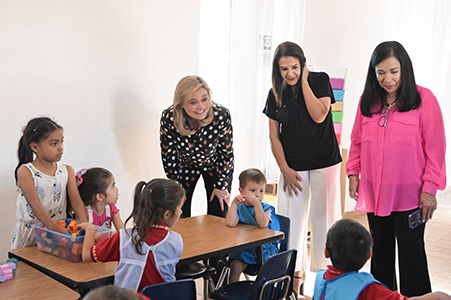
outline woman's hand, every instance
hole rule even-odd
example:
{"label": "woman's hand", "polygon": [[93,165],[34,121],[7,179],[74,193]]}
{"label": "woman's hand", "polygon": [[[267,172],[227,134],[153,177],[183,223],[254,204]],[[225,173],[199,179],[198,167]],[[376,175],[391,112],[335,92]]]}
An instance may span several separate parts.
{"label": "woman's hand", "polygon": [[290,168],[286,168],[288,169],[282,171],[283,178],[284,180],[283,185],[283,189],[284,193],[288,188],[289,195],[292,196],[293,192],[297,197],[300,194],[298,193],[303,191],[303,190],[300,184],[303,180],[299,174],[294,170]]}
{"label": "woman's hand", "polygon": [[422,192],[420,196],[420,209],[422,209],[422,218],[424,221],[428,221],[432,218],[433,214],[437,207],[437,203],[436,198],[434,195],[424,192]]}
{"label": "woman's hand", "polygon": [[302,82],[307,82],[309,74],[309,69],[307,67],[307,63],[305,62],[302,73]]}
{"label": "woman's hand", "polygon": [[222,190],[214,188],[209,201],[212,202],[215,196],[218,198],[220,205],[222,211],[224,211],[224,202],[228,206],[230,202],[230,195],[228,189]]}
{"label": "woman's hand", "polygon": [[359,183],[360,181],[359,176],[355,175],[353,175],[349,177],[349,194],[351,198],[357,201],[358,197]]}

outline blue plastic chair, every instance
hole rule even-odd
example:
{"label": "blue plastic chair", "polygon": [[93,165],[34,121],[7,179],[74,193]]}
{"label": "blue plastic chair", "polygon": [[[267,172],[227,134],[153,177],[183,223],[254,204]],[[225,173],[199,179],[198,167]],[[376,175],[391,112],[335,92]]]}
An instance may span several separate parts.
{"label": "blue plastic chair", "polygon": [[196,300],[196,290],[195,281],[192,279],[182,279],[184,280],[179,280],[146,286],[141,293],[146,296],[154,300],[177,300],[181,299],[192,300]]}
{"label": "blue plastic chair", "polygon": [[284,234],[284,239],[280,241],[279,246],[280,253],[288,250],[288,245],[290,230],[290,219],[287,217],[282,215],[276,214],[279,220],[281,230]]}
{"label": "blue plastic chair", "polygon": [[291,297],[292,287],[292,281],[294,273],[297,250],[292,249],[277,254],[269,258],[264,264],[260,270],[255,281],[240,281],[225,286],[209,294],[210,298],[217,300],[233,299],[234,300],[272,300],[283,299],[289,296]]}

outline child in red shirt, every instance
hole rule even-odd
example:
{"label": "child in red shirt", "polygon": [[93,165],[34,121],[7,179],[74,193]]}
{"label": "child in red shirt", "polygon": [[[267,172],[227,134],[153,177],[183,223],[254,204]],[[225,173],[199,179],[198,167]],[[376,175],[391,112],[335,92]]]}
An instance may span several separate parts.
{"label": "child in red shirt", "polygon": [[[403,296],[396,291],[392,291],[376,280],[371,274],[364,272],[358,272],[371,256],[372,239],[368,231],[359,223],[350,219],[343,219],[336,222],[328,231],[325,252],[326,258],[330,258],[333,266],[328,266],[328,270],[323,270],[318,272],[316,277],[313,300],[340,300],[344,299],[375,300],[403,300],[408,298]],[[435,292],[421,296],[409,298],[411,300],[451,300],[450,296],[441,292]]]}
{"label": "child in red shirt", "polygon": [[165,179],[153,179],[149,183],[141,182],[135,187],[134,204],[132,212],[124,224],[133,219],[133,228],[122,229],[111,237],[94,246],[95,227],[88,223],[83,223],[78,226],[85,229],[86,233],[83,246],[83,262],[97,262],[118,261],[118,265],[115,270],[115,285],[131,289],[135,291],[140,291],[148,285],[175,280],[175,267],[181,255],[183,248],[182,237],[177,233],[168,229],[177,223],[182,213],[182,208],[185,198],[185,191],[176,181]]}

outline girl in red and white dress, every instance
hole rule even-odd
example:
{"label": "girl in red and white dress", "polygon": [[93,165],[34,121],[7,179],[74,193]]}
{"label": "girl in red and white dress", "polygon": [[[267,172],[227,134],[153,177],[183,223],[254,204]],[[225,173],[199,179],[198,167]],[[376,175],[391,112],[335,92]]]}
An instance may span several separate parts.
{"label": "girl in red and white dress", "polygon": [[115,271],[115,285],[139,291],[148,285],[175,280],[175,270],[183,249],[183,242],[181,236],[177,233],[168,229],[177,223],[182,213],[182,208],[185,198],[185,191],[177,182],[166,179],[154,179],[147,183],[140,181],[135,188],[134,205],[132,212],[125,222],[125,228],[128,221],[133,220],[133,228],[122,229],[111,237],[95,245],[95,227],[89,223],[83,223],[78,226],[86,231],[83,247],[83,262],[100,262],[119,261]]}

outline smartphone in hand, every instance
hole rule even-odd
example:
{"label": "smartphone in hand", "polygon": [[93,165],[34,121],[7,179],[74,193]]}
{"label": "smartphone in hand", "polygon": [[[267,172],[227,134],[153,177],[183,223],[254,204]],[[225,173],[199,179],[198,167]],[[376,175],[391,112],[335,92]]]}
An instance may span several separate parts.
{"label": "smartphone in hand", "polygon": [[419,209],[415,211],[408,216],[409,227],[412,229],[413,229],[424,223],[423,219],[422,218],[422,211],[423,210]]}

